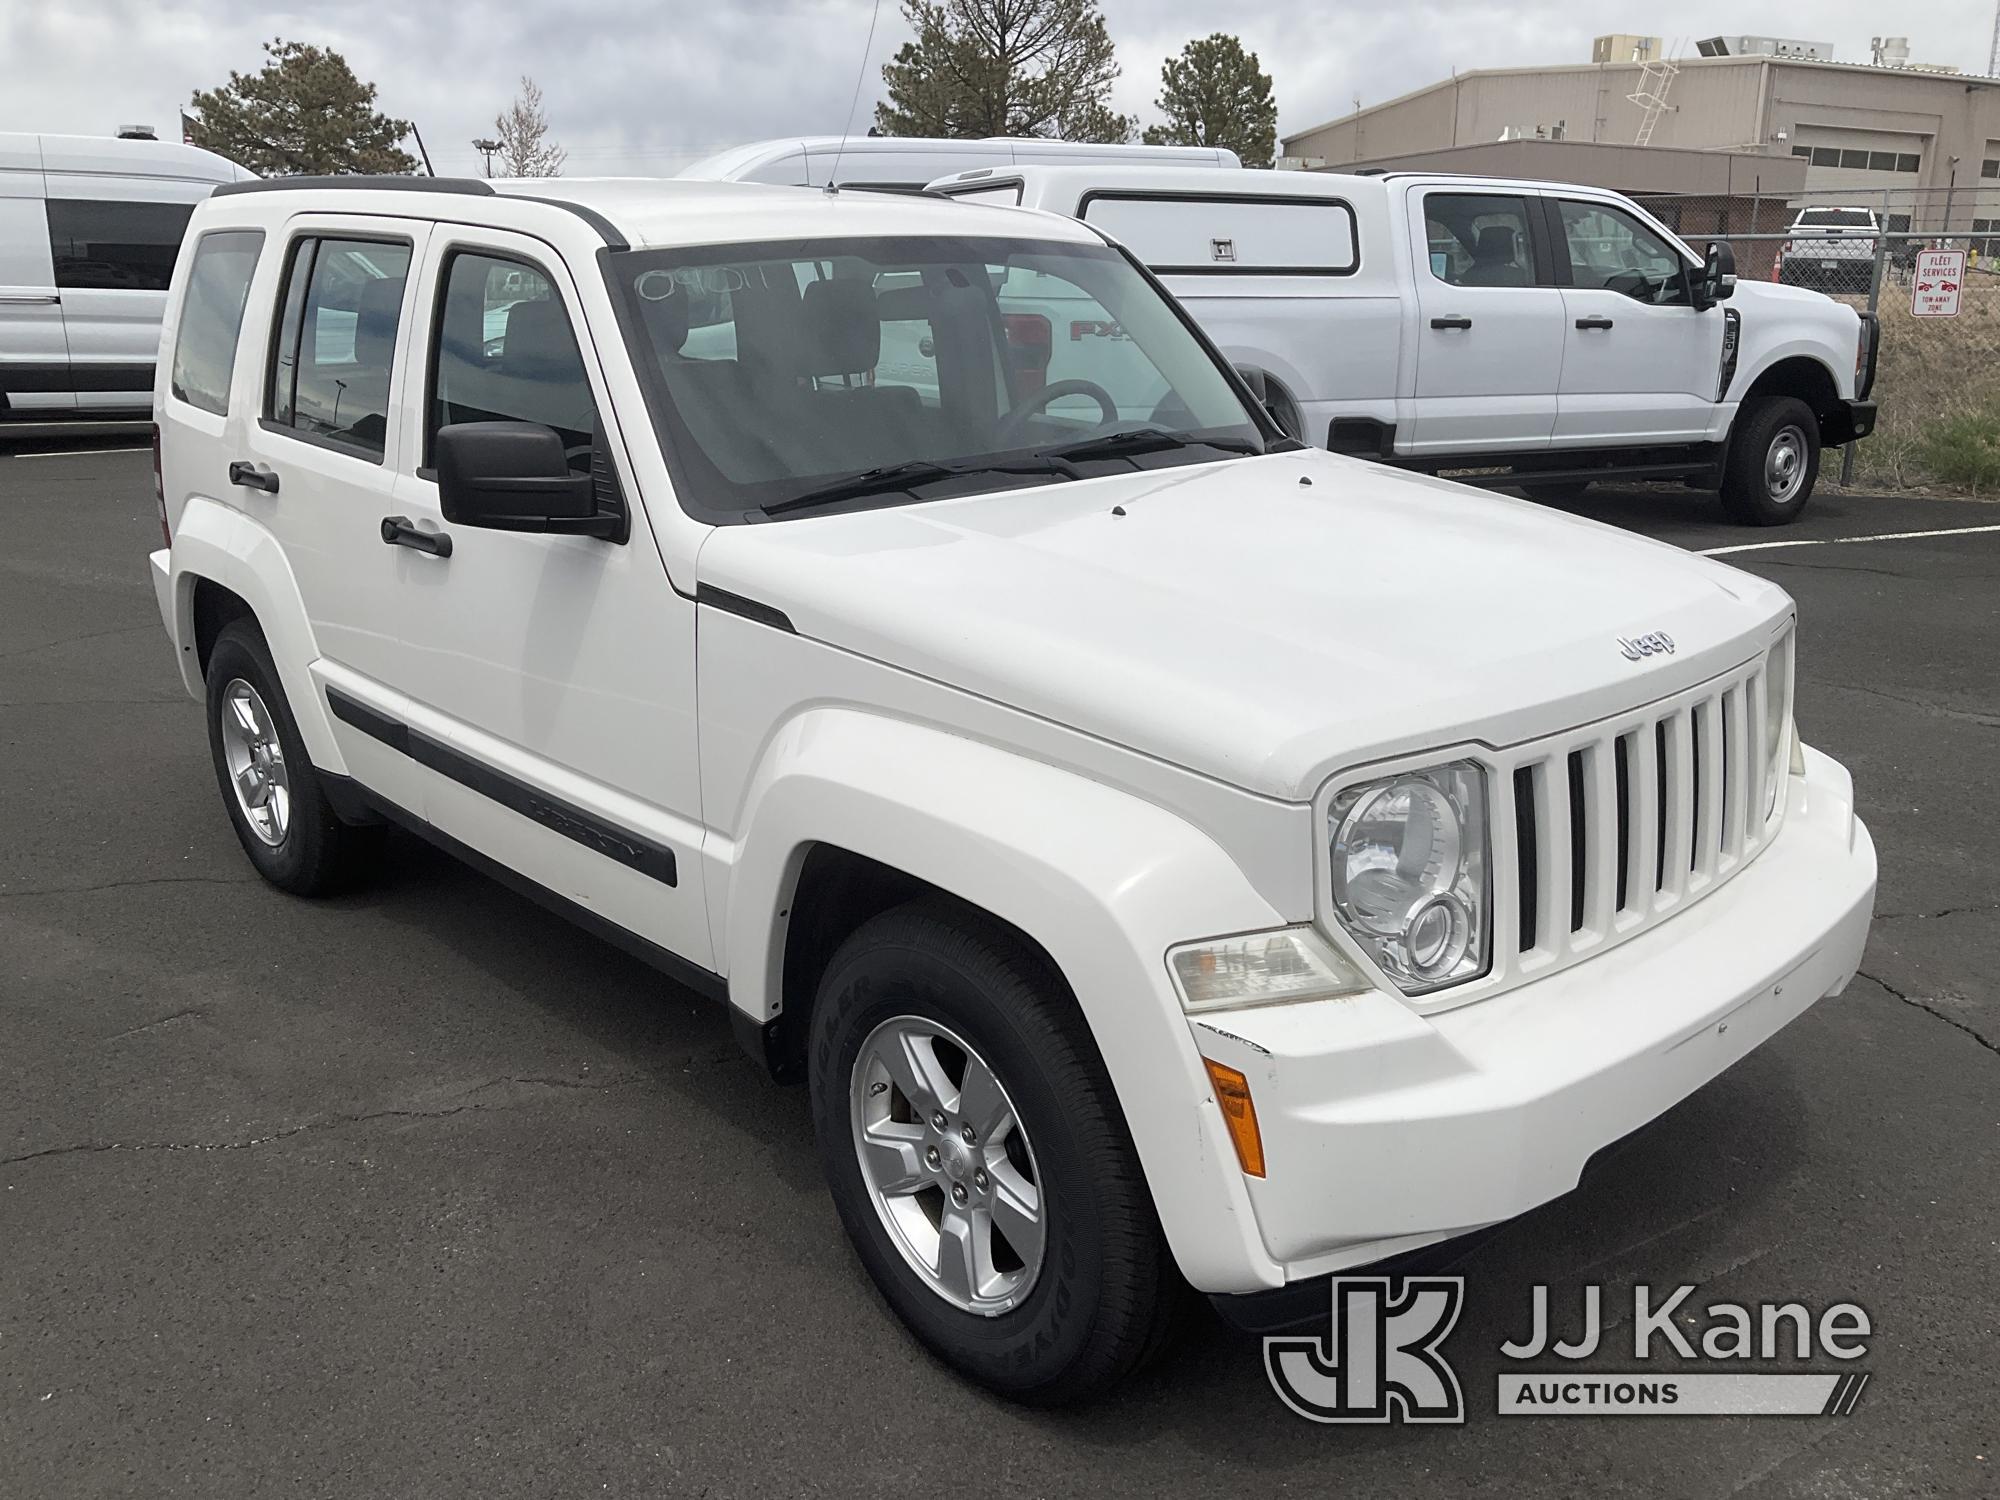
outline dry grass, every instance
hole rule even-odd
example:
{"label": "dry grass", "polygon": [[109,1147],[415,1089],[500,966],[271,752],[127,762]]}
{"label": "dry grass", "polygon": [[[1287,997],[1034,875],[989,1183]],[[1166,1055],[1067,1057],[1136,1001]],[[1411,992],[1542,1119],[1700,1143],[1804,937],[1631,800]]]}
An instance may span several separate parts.
{"label": "dry grass", "polygon": [[[1968,273],[1960,315],[1954,318],[1917,318],[1911,313],[1909,287],[1893,280],[1883,287],[1880,310],[1881,344],[1874,394],[1879,406],[1877,431],[1856,446],[1855,482],[1858,487],[1945,490],[1988,496],[2000,489],[2000,457],[1990,464],[1982,459],[2000,433],[2000,274],[1978,271]],[[1866,299],[1843,299],[1864,307]]]}

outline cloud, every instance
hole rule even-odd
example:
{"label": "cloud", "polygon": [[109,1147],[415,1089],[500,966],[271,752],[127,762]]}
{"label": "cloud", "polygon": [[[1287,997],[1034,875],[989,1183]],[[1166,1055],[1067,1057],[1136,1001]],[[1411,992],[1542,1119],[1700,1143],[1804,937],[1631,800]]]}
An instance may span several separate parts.
{"label": "cloud", "polygon": [[[870,12],[869,0],[714,0],[702,5],[641,0],[537,0],[480,9],[360,1],[308,11],[269,8],[249,0],[21,0],[0,10],[0,129],[108,133],[122,123],[148,123],[170,138],[189,94],[261,65],[260,42],[278,36],[332,46],[380,90],[380,108],[417,123],[440,174],[478,171],[470,140],[488,132],[525,71],[543,86],[555,135],[569,150],[571,175],[667,174],[706,152],[761,137],[839,132],[847,117]],[[1153,119],[1160,61],[1194,37],[1233,29],[1273,76],[1282,132],[1297,130],[1446,77],[1451,69],[1588,60],[1591,35],[1634,25],[1626,7],[1547,0],[1436,0],[1398,7],[1311,5],[1282,0],[1219,23],[1214,5],[1190,0],[1108,0],[1104,7],[1124,71],[1114,96],[1120,109]],[[1926,11],[1913,56],[1983,72],[1990,21],[1987,0],[1945,0]],[[1803,27],[1848,60],[1866,60],[1868,36],[1885,26],[1878,4],[1828,0]],[[895,0],[884,0],[855,123],[864,130],[880,90],[880,65],[909,34]],[[1676,17],[1690,39],[1755,25],[1736,0],[1701,0]]]}

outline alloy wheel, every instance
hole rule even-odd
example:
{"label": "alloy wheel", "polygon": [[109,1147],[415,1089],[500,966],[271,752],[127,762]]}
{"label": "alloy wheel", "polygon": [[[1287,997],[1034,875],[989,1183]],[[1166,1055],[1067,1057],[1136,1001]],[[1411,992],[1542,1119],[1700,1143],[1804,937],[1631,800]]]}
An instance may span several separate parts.
{"label": "alloy wheel", "polygon": [[991,1317],[1016,1308],[1031,1291],[1041,1271],[1047,1239],[1047,1214],[1032,1148],[1006,1090],[985,1060],[961,1038],[933,1020],[905,1015],[883,1021],[862,1042],[851,1075],[850,1112],[853,1141],[864,1185],[885,1228],[906,1263],[933,1292],[960,1310]]}

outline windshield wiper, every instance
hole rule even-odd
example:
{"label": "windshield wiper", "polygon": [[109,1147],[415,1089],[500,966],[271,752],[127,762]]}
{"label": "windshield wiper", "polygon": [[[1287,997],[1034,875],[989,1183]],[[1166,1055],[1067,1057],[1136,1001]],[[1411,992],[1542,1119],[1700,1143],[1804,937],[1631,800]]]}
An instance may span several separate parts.
{"label": "windshield wiper", "polygon": [[1048,450],[1053,457],[1071,462],[1124,457],[1201,446],[1239,454],[1251,454],[1263,451],[1259,445],[1243,440],[1219,438],[1211,439],[1154,428],[1136,428],[1113,432]]}
{"label": "windshield wiper", "polygon": [[1054,458],[1040,458],[1013,462],[974,462],[947,464],[926,460],[914,460],[875,468],[760,507],[761,514],[773,516],[862,497],[901,490],[947,478],[990,473],[1030,476],[1053,475],[1066,479],[1079,478],[1069,465]]}

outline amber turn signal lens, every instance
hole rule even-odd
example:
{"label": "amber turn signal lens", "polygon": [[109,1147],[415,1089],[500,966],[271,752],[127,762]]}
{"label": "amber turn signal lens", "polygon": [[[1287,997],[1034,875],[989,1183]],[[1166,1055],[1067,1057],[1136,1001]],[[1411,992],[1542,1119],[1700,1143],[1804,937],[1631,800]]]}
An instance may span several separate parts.
{"label": "amber turn signal lens", "polygon": [[1225,1118],[1242,1170],[1246,1175],[1262,1178],[1266,1175],[1261,1136],[1247,1080],[1242,1072],[1204,1057],[1204,1062],[1219,1106]]}

